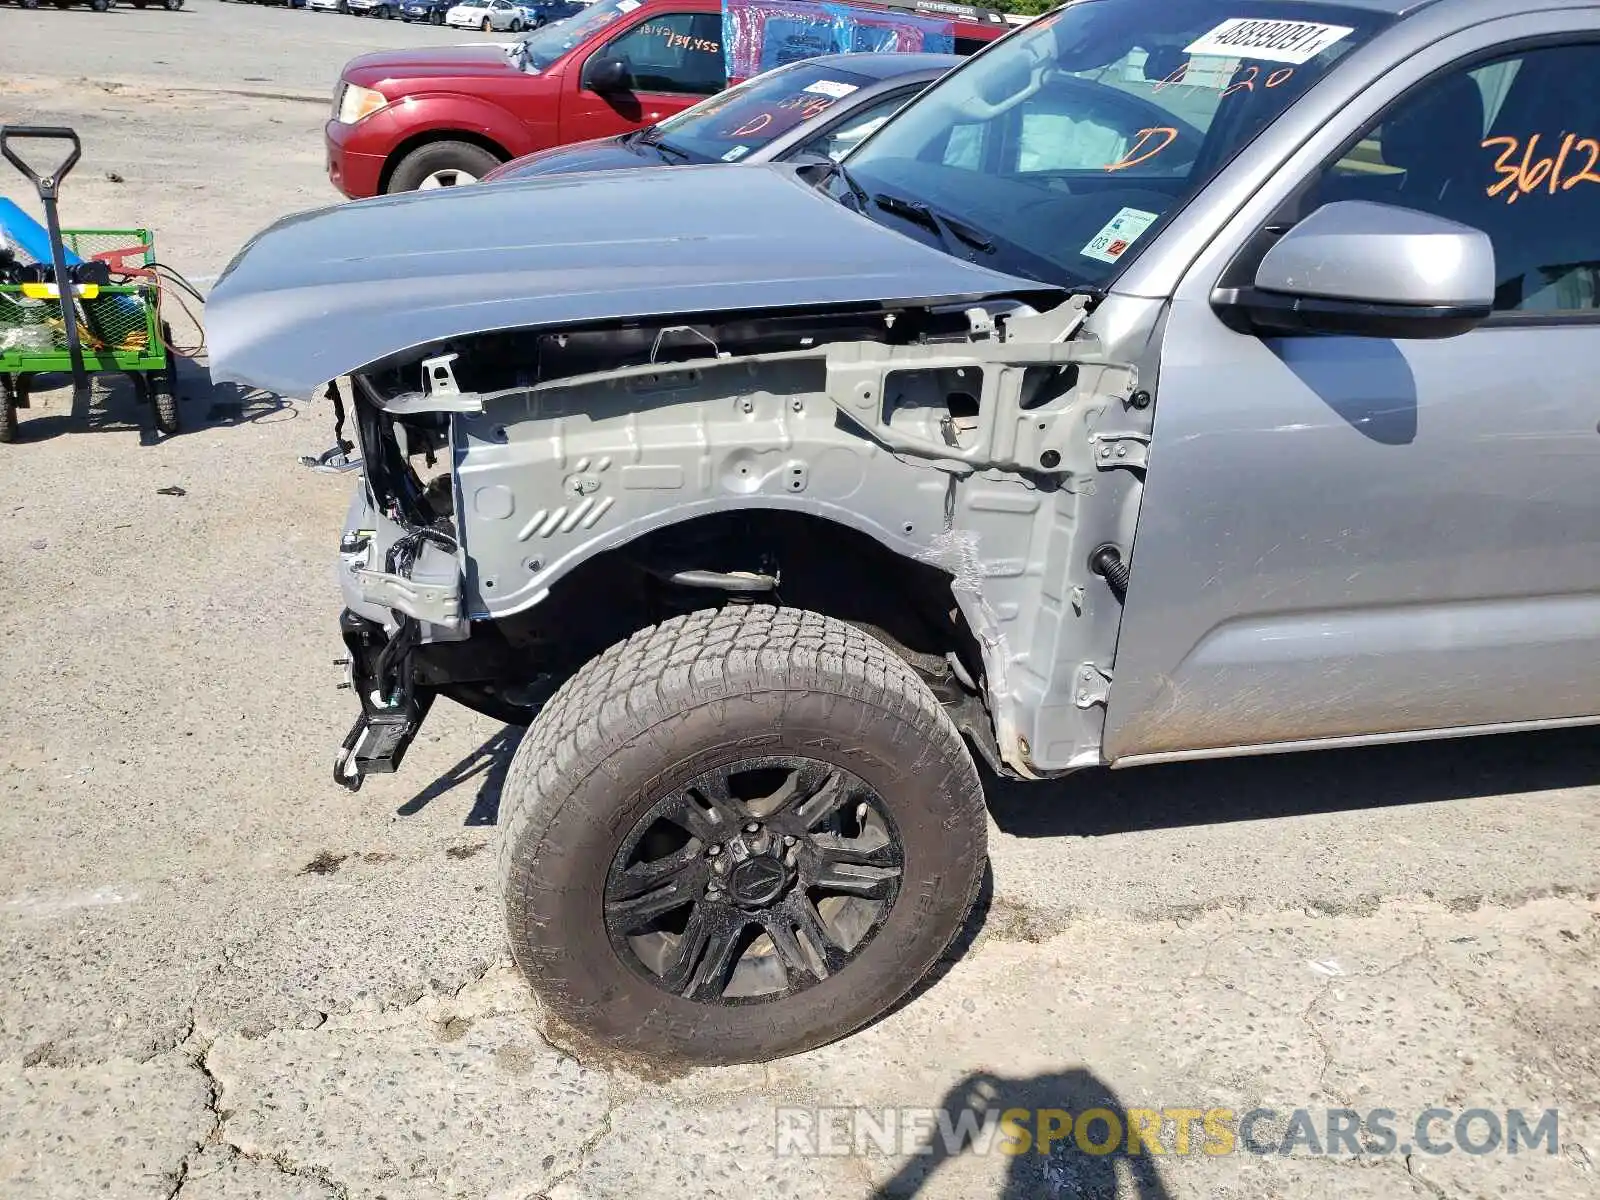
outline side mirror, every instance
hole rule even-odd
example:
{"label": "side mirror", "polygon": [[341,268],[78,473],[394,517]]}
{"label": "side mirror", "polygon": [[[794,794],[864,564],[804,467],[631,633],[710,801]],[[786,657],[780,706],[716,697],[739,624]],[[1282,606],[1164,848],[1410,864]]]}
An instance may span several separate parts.
{"label": "side mirror", "polygon": [[1224,323],[1239,332],[1270,335],[1321,333],[1401,339],[1449,338],[1474,328],[1491,314],[1496,287],[1495,255],[1491,241],[1484,232],[1428,213],[1359,200],[1324,205],[1290,230],[1263,256],[1252,287],[1217,289],[1211,301]]}
{"label": "side mirror", "polygon": [[623,60],[615,58],[598,58],[590,61],[584,73],[584,86],[599,94],[630,92],[633,84],[630,68]]}

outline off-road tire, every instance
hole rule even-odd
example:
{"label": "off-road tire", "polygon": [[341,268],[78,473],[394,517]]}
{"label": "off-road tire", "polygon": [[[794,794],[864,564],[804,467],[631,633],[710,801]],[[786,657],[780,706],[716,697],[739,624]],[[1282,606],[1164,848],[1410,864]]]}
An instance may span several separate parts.
{"label": "off-road tire", "polygon": [[386,191],[391,194],[415,190],[423,181],[435,172],[443,170],[457,170],[465,172],[480,180],[489,171],[500,164],[500,160],[492,153],[479,146],[461,141],[444,140],[425,144],[408,154],[397,166],[389,179]]}
{"label": "off-road tire", "polygon": [[[552,1016],[581,1040],[658,1064],[701,1065],[764,1061],[823,1045],[859,1028],[905,997],[959,932],[975,898],[985,864],[986,819],[981,784],[965,743],[931,691],[891,649],[853,626],[803,610],[741,605],[679,617],[636,634],[589,662],[559,690],[523,738],[503,788],[499,868],[513,958]],[[876,933],[841,970],[802,990],[769,1001],[735,1004],[693,1002],[666,991],[621,960],[605,929],[603,896],[607,875],[624,837],[653,805],[703,771],[758,755],[798,755],[846,768],[873,788],[892,815],[905,853],[899,894]]]}

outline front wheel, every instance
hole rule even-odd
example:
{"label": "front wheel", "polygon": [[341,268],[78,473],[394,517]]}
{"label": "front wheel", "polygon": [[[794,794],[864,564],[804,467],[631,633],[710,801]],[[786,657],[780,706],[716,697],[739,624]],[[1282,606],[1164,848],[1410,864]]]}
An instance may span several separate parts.
{"label": "front wheel", "polygon": [[958,932],[976,895],[985,862],[985,814],[981,784],[962,738],[930,690],[900,657],[856,627],[811,612],[762,606],[734,606],[672,619],[606,651],[568,681],[526,733],[505,780],[500,874],[513,957],[548,1011],[584,1039],[657,1062],[691,1065],[764,1061],[825,1044],[879,1016],[914,987]]}
{"label": "front wheel", "polygon": [[486,33],[492,32],[492,22],[489,18],[485,18],[482,23],[481,28],[481,32]]}
{"label": "front wheel", "polygon": [[520,19],[513,19],[509,27],[509,32],[514,34],[522,32],[523,25]]}
{"label": "front wheel", "polygon": [[111,4],[111,0],[90,0],[90,6],[93,11],[102,13],[109,11]]}
{"label": "front wheel", "polygon": [[479,146],[459,141],[439,141],[426,144],[408,154],[394,170],[386,189],[390,193],[459,186],[476,182],[501,162],[496,156]]}

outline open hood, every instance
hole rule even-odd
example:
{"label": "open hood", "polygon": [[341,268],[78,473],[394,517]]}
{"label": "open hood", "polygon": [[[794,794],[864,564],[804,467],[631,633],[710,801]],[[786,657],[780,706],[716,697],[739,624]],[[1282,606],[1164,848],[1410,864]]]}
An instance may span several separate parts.
{"label": "open hood", "polygon": [[800,183],[785,168],[712,166],[554,177],[377,198],[285,218],[251,239],[228,266],[208,297],[206,320],[212,377],[302,398],[327,381],[402,352],[473,334],[691,314],[971,300],[1006,295],[1055,305],[1062,292],[957,259],[868,220]]}

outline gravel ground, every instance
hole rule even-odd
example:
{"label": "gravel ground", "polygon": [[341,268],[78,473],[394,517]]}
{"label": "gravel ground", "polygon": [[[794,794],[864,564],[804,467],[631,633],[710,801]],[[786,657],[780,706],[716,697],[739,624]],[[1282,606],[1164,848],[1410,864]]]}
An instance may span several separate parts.
{"label": "gravel ground", "polygon": [[[210,385],[202,361],[184,364],[184,434],[159,441],[121,383],[75,415],[64,391],[38,397],[19,444],[0,449],[0,868],[0,1194],[7,1196],[363,1197],[862,1196],[988,1197],[1594,1196],[1600,1144],[1600,1058],[1595,1049],[1600,913],[1600,750],[1591,731],[1079,776],[1063,785],[993,789],[993,885],[966,941],[911,1003],[845,1043],[776,1064],[649,1080],[556,1049],[508,962],[491,878],[500,771],[516,733],[442,704],[400,773],[350,797],[329,783],[330,754],[354,713],[337,682],[333,555],[350,481],[308,474],[294,460],[330,444],[326,406]],[[472,39],[426,27],[193,0],[183,12],[0,9],[5,120],[73,124],[84,138],[84,160],[63,190],[68,225],[150,226],[165,260],[196,279],[215,275],[246,237],[277,216],[335,200],[322,174],[320,127],[339,62],[367,48]],[[1560,1110],[1557,1153],[1497,1153],[1273,1154],[906,1153],[867,1138],[859,1153],[781,1154],[783,1122],[834,1119],[783,1110],[849,1105],[1083,1110],[1095,1106],[1276,1111],[1259,1137],[1275,1144],[1294,1109],[1395,1109],[1403,1145],[1423,1109]],[[20,178],[0,173],[0,193],[24,199]]]}

